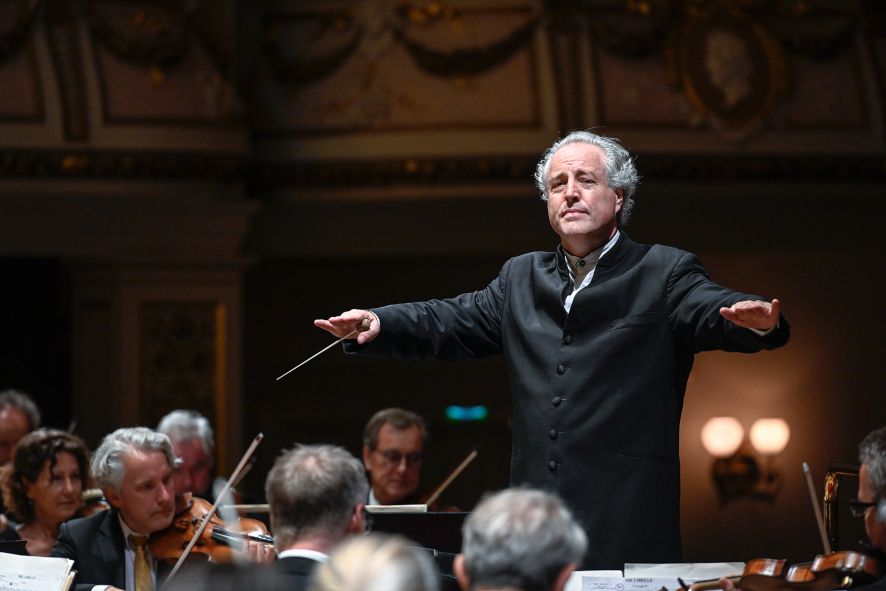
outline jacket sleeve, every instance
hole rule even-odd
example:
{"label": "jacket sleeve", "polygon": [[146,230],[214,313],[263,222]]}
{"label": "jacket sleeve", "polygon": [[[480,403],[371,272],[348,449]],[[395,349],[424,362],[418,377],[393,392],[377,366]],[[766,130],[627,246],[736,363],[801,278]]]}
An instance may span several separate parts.
{"label": "jacket sleeve", "polygon": [[50,553],[49,557],[59,557],[77,561],[77,552],[76,547],[70,533],[69,528],[67,523],[62,523],[59,531],[59,535]]}
{"label": "jacket sleeve", "polygon": [[772,349],[785,345],[789,339],[790,328],[785,318],[781,317],[775,329],[763,336],[743,327],[738,326],[722,317],[719,312],[720,308],[745,300],[771,301],[761,296],[739,292],[720,286],[712,281],[696,256],[684,252],[674,265],[669,276],[666,297],[669,320],[677,340],[695,352],[711,350],[720,350],[736,352],[754,352],[764,349]]}
{"label": "jacket sleeve", "polygon": [[[57,557],[69,559],[74,561],[74,565],[73,570],[77,570],[78,562],[77,564],[78,555],[76,546],[72,537],[67,523],[62,523],[60,528],[59,535],[54,546],[49,555],[51,557]],[[77,579],[75,576],[75,584],[71,586],[74,591],[91,591],[95,586],[91,584],[76,583]]]}
{"label": "jacket sleeve", "polygon": [[450,298],[392,305],[374,309],[380,320],[381,331],[374,341],[362,347],[351,341],[345,342],[345,351],[372,356],[411,360],[436,359],[446,361],[481,358],[502,352],[502,312],[510,264],[509,260],[494,280],[484,289]]}

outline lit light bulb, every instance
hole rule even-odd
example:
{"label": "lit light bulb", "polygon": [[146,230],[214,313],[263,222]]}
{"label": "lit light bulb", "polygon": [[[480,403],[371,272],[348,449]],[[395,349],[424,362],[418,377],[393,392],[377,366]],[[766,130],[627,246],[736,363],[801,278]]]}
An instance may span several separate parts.
{"label": "lit light bulb", "polygon": [[744,431],[738,420],[733,417],[713,417],[706,422],[701,431],[701,438],[703,446],[711,456],[722,458],[730,457],[737,451],[743,441]]}
{"label": "lit light bulb", "polygon": [[786,446],[790,438],[790,429],[786,421],[780,418],[763,418],[756,421],[752,426],[750,430],[750,440],[755,450],[762,455],[776,455],[782,452]]}

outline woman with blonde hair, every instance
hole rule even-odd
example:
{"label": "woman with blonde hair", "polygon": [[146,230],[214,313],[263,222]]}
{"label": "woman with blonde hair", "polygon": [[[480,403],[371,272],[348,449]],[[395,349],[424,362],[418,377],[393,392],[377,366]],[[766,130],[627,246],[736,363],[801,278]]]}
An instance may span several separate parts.
{"label": "woman with blonde hair", "polygon": [[353,536],[339,545],[333,552],[328,561],[317,567],[310,587],[311,591],[439,591],[440,586],[437,572],[427,552],[420,548],[413,546],[403,537],[383,534],[371,534],[364,536]]}

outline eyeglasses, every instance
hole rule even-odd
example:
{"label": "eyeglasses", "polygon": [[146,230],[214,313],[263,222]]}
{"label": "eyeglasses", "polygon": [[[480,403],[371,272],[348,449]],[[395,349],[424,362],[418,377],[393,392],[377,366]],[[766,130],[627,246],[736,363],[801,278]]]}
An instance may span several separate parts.
{"label": "eyeglasses", "polygon": [[380,454],[386,463],[393,465],[400,465],[404,459],[406,462],[407,466],[415,466],[421,464],[423,460],[423,455],[419,452],[412,452],[407,454],[403,454],[396,450],[372,450],[376,453]]}
{"label": "eyeglasses", "polygon": [[858,499],[854,499],[849,502],[849,506],[851,514],[855,517],[862,517],[865,513],[868,508],[878,506],[878,501],[869,502],[859,501]]}

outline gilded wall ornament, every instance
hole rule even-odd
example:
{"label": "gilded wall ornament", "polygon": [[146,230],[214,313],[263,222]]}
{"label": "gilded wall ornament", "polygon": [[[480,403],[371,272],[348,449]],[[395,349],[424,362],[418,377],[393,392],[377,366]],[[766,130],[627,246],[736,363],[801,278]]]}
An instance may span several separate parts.
{"label": "gilded wall ornament", "polygon": [[717,130],[732,135],[742,136],[750,132],[766,119],[779,99],[785,96],[790,87],[790,78],[786,61],[779,44],[765,29],[746,16],[725,6],[716,5],[706,10],[691,13],[669,40],[666,50],[670,76],[674,84],[684,92],[694,107],[700,111]]}

